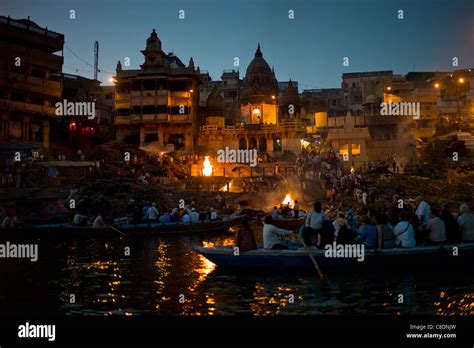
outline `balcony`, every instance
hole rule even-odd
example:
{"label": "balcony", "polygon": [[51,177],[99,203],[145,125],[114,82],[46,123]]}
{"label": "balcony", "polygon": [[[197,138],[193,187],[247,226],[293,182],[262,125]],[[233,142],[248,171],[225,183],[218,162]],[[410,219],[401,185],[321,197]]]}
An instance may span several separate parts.
{"label": "balcony", "polygon": [[2,100],[2,104],[7,108],[18,111],[23,112],[27,112],[35,114],[45,115],[51,117],[58,117],[55,112],[56,111],[55,107],[33,104],[25,102],[10,101],[10,103],[6,100]]}
{"label": "balcony", "polygon": [[130,116],[116,116],[115,119],[115,125],[129,125],[131,123],[131,119]]}

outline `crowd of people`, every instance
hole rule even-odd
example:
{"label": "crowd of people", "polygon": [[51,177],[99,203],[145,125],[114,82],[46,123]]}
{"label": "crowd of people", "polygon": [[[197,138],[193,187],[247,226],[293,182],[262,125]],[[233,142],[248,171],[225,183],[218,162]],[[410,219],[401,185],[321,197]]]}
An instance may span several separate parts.
{"label": "crowd of people", "polygon": [[[474,214],[470,212],[468,205],[463,202],[456,217],[446,206],[440,208],[430,206],[422,196],[418,196],[413,204],[401,204],[399,200],[394,200],[393,204],[379,209],[365,206],[356,212],[345,200],[334,212],[324,212],[321,202],[316,202],[313,208],[306,216],[305,222],[300,229],[298,238],[308,247],[322,248],[326,245],[335,242],[339,244],[351,244],[360,243],[379,252],[384,249],[401,248],[413,248],[417,246],[440,245],[448,243],[469,242],[474,242]],[[293,242],[289,238],[295,231],[275,227],[275,221],[280,211],[275,207],[272,214],[265,217],[263,231],[263,248],[268,249],[288,249]],[[249,245],[254,245],[249,241],[254,240],[252,231],[244,226],[238,232],[236,243],[240,250],[249,249]]]}
{"label": "crowd of people", "polygon": [[[159,223],[163,224],[180,222],[186,224],[195,223],[205,221],[211,221],[218,220],[217,210],[213,207],[207,207],[204,209],[198,209],[194,200],[189,204],[182,207],[176,206],[171,209],[158,209],[156,202],[145,201],[140,204],[131,198],[127,207],[127,223],[132,225],[145,224],[155,224]],[[105,218],[104,212],[99,212],[92,220],[92,226],[95,228],[101,228],[115,223]],[[89,221],[89,216],[77,213],[73,217],[73,225],[82,226],[88,225]]]}

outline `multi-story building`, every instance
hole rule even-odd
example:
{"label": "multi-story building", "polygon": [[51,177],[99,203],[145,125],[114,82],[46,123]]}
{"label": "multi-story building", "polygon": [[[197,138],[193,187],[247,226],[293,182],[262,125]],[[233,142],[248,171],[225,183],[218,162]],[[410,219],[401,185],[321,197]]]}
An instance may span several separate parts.
{"label": "multi-story building", "polygon": [[[256,149],[262,153],[272,153],[276,155],[285,151],[299,152],[301,148],[301,140],[305,132],[306,123],[300,120],[302,110],[299,95],[297,90],[290,80],[287,84],[283,93],[280,93],[274,71],[264,59],[259,44],[254,58],[247,67],[245,77],[239,90],[238,99],[240,109],[234,126],[224,122],[224,116],[219,116],[224,108],[225,98],[219,92],[220,86],[214,86],[209,95],[206,107],[211,111],[206,124],[201,129],[199,141],[200,148],[210,153],[226,147],[237,149]],[[288,105],[294,105],[293,113],[288,112]],[[234,71],[234,81],[238,79]],[[279,110],[281,106],[285,110]]]}
{"label": "multi-story building", "polygon": [[202,121],[199,116],[199,96],[200,74],[195,68],[191,57],[188,66],[184,65],[180,59],[172,53],[166,54],[162,49],[161,42],[154,29],[147,41],[145,50],[141,51],[144,56],[145,60],[140,69],[130,70],[123,70],[120,61],[117,65],[115,78],[116,82],[115,103],[116,114],[115,118],[116,138],[125,142],[143,145],[149,142],[157,142],[159,147],[173,145],[175,150],[185,149],[190,150],[196,149],[199,126]]}
{"label": "multi-story building", "polygon": [[[50,121],[57,118],[55,104],[61,100],[62,92],[62,77],[61,73],[63,62],[62,52],[64,43],[64,35],[39,26],[29,19],[16,20],[9,17],[0,16],[0,70],[0,140],[16,141],[24,143],[34,143],[49,148],[50,138]],[[54,54],[61,51],[61,55]]]}
{"label": "multi-story building", "polygon": [[383,101],[383,97],[386,87],[390,86],[392,82],[392,78],[393,74],[392,71],[376,71],[374,72],[367,72],[345,73],[342,76],[342,86],[344,97],[344,106],[354,115],[362,114],[364,108],[364,104],[369,96],[373,99],[373,95],[379,101]]}
{"label": "multi-story building", "polygon": [[63,74],[63,91],[62,98],[68,102],[81,103],[85,102],[94,103],[94,118],[77,115],[73,115],[61,118],[55,125],[55,141],[67,146],[73,150],[81,149],[87,151],[96,143],[112,139],[113,131],[113,115],[115,86],[100,86],[100,81],[76,75],[68,74]]}

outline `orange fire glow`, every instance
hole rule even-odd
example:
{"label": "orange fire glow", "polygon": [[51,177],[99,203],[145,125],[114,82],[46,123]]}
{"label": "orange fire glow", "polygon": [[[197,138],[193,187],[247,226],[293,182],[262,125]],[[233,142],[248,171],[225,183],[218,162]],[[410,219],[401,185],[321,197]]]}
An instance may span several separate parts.
{"label": "orange fire glow", "polygon": [[288,193],[285,197],[282,203],[284,205],[290,204],[290,206],[292,205],[293,201],[293,200],[290,193]]}
{"label": "orange fire glow", "polygon": [[212,175],[212,166],[209,160],[209,156],[205,156],[205,161],[203,163],[203,168],[202,172],[204,176],[208,176]]}
{"label": "orange fire glow", "polygon": [[[227,185],[227,184],[225,185],[219,189],[219,191],[224,192],[228,192]],[[228,188],[229,186],[229,191],[231,190],[232,186],[232,182],[229,182]]]}

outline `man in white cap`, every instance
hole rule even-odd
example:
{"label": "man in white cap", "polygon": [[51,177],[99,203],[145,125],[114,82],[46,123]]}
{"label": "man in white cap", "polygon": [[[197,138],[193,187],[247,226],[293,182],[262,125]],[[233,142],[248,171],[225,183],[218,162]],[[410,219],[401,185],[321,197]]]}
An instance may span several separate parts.
{"label": "man in white cap", "polygon": [[192,224],[193,223],[199,222],[199,214],[194,207],[191,209],[191,213],[190,215]]}
{"label": "man in white cap", "polygon": [[457,220],[460,232],[461,232],[461,241],[474,241],[474,214],[470,213],[469,206],[465,203],[460,204],[460,214]]}

